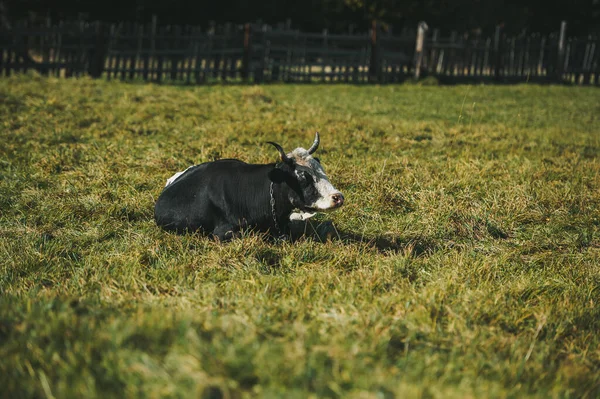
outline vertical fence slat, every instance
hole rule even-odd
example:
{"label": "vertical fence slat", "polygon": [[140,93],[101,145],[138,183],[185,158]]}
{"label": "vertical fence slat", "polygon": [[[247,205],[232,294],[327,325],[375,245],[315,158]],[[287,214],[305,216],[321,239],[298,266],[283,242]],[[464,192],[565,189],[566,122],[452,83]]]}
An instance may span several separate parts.
{"label": "vertical fence slat", "polygon": [[153,14],[150,28],[150,32],[149,39],[150,49],[149,53],[147,57],[147,65],[145,68],[145,74],[144,79],[147,81],[152,80],[156,80],[154,67],[157,61],[156,56],[156,47],[157,23],[157,16]]}
{"label": "vertical fence slat", "polygon": [[244,26],[243,52],[242,63],[242,69],[241,76],[244,81],[248,81],[250,73],[251,46],[251,27],[249,23],[246,23]]}
{"label": "vertical fence slat", "polygon": [[501,78],[502,70],[502,53],[503,49],[502,46],[503,42],[502,35],[502,25],[498,25],[495,30],[494,43],[494,77],[497,82],[501,81],[502,77]]}
{"label": "vertical fence slat", "polygon": [[378,31],[377,33],[378,27],[377,22],[373,19],[370,34],[370,40],[371,48],[369,70],[369,80],[376,80],[378,68],[379,68],[378,61]]}
{"label": "vertical fence slat", "polygon": [[537,75],[540,76],[545,75],[544,68],[544,57],[546,42],[546,36],[542,36],[540,40],[540,49],[538,57],[537,70]]}
{"label": "vertical fence slat", "polygon": [[556,71],[556,77],[555,77],[557,81],[562,81],[563,77],[564,70],[565,52],[566,26],[567,26],[566,21],[562,21],[561,24],[559,37],[558,44],[558,51]]}
{"label": "vertical fence slat", "polygon": [[156,35],[153,37],[155,45],[154,46],[154,57],[156,58],[155,63],[155,69],[153,70],[155,82],[161,82],[163,78],[163,64],[164,60],[163,51],[164,47],[163,43],[166,32],[166,28],[161,28],[156,30]]}
{"label": "vertical fence slat", "polygon": [[427,24],[424,22],[419,22],[417,30],[417,36],[415,46],[415,66],[414,77],[417,81],[419,78],[421,73],[421,69],[423,61],[423,56],[425,48],[425,35],[428,28]]}

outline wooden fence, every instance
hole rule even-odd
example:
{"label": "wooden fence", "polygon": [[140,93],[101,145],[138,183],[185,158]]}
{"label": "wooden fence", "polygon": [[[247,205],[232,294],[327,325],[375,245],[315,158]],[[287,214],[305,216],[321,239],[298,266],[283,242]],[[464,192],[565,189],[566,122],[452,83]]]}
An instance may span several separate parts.
{"label": "wooden fence", "polygon": [[443,39],[437,30],[428,30],[426,23],[421,23],[415,31],[398,35],[383,32],[375,23],[367,34],[306,33],[288,29],[275,29],[262,25],[226,26],[206,31],[194,26],[158,26],[155,17],[151,24],[127,24],[109,25],[98,22],[91,23],[82,21],[34,26],[19,22],[0,30],[0,76],[34,69],[45,75],[66,77],[86,75],[111,79],[200,84],[219,81],[238,82],[317,82],[390,83],[433,76],[443,83],[454,83],[466,81],[515,82],[562,82],[600,86],[600,37],[566,38],[566,23],[562,24],[560,33],[548,36],[534,35],[506,36],[499,26],[492,37],[459,35],[455,33]]}

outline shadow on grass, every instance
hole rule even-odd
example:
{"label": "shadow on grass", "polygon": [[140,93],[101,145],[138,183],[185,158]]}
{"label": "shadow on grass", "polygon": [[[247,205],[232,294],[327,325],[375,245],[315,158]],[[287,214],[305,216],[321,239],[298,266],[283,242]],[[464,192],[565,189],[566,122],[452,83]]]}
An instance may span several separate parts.
{"label": "shadow on grass", "polygon": [[438,244],[434,241],[423,237],[413,238],[408,238],[377,236],[372,237],[362,236],[351,232],[343,231],[338,231],[341,241],[349,243],[364,243],[375,248],[382,253],[402,253],[409,254],[413,256],[428,256],[437,250]]}
{"label": "shadow on grass", "polygon": [[337,229],[331,221],[325,220],[326,221],[314,222],[309,221],[292,227],[292,240],[307,239],[323,243],[329,241],[339,241],[349,244],[360,244],[369,246],[381,253],[402,253],[409,254],[413,256],[426,256],[430,255],[437,250],[439,246],[436,241],[425,237],[409,237],[405,238],[389,236],[379,235],[370,236],[349,231]]}

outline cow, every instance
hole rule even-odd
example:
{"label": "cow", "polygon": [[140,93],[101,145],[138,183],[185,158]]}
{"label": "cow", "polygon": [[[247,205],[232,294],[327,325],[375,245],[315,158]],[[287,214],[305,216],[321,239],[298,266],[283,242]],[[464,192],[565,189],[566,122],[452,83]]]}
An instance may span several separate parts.
{"label": "cow", "polygon": [[294,220],[306,220],[317,213],[339,209],[344,203],[344,195],[330,183],[318,158],[312,156],[319,147],[320,139],[318,131],[310,149],[298,148],[287,154],[279,144],[268,141],[279,153],[279,162],[267,164],[249,164],[237,159],[222,159],[193,166],[170,177],[155,204],[154,212],[157,225],[168,231],[180,233],[197,232],[215,237],[222,242],[239,236],[244,230],[252,230],[280,238],[289,238],[290,222]]}

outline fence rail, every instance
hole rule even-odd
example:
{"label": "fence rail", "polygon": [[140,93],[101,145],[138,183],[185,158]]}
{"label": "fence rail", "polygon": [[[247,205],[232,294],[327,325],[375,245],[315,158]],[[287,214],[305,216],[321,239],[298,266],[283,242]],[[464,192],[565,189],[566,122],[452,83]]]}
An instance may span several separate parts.
{"label": "fence rail", "polygon": [[98,22],[59,23],[33,27],[22,21],[0,29],[0,76],[34,69],[46,75],[66,77],[86,75],[111,79],[163,82],[167,81],[200,84],[216,81],[285,82],[318,82],[389,83],[434,76],[444,83],[467,81],[513,82],[535,81],[540,82],[562,82],[600,86],[600,36],[591,36],[566,38],[566,23],[562,23],[560,33],[547,36],[532,35],[506,36],[499,26],[492,37],[459,35],[455,33],[443,39],[437,30],[430,31],[422,22],[415,32],[397,36],[384,32],[374,23],[370,32],[363,34],[306,33],[292,30],[274,30],[266,26],[248,24],[203,32],[198,26],[176,26],[158,27],[155,17],[150,25],[128,24],[108,25]]}

